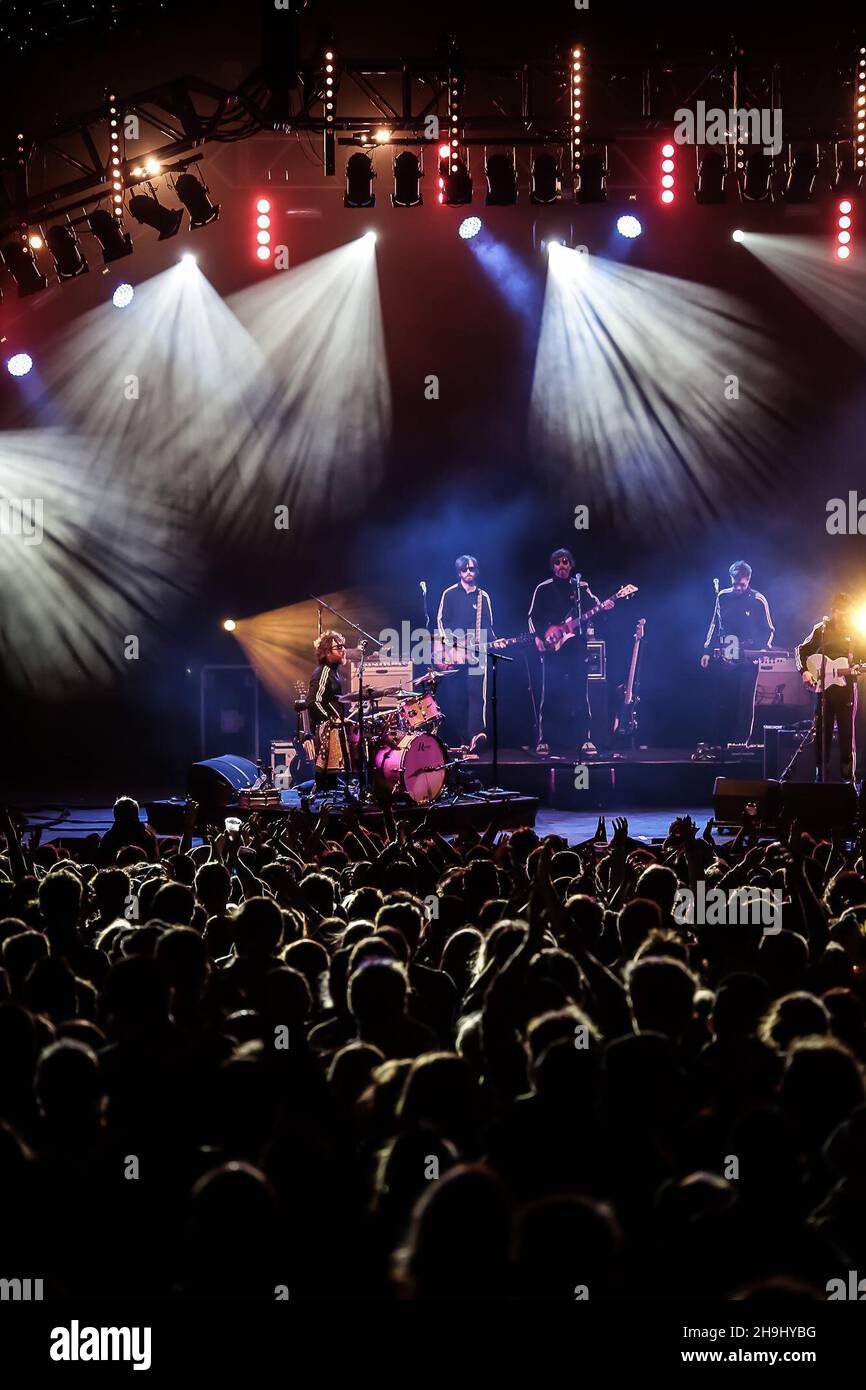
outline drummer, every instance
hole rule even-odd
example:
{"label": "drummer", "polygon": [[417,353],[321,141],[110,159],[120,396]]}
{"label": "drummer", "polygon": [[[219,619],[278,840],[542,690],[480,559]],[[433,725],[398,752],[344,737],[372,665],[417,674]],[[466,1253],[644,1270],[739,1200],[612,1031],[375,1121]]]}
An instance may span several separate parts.
{"label": "drummer", "polygon": [[325,630],[314,644],[318,664],[310,679],[308,701],[311,723],[319,748],[316,764],[316,786],[321,790],[335,785],[338,771],[350,772],[351,764],[341,702],[342,684],[340,669],[347,659],[345,638],[336,630]]}

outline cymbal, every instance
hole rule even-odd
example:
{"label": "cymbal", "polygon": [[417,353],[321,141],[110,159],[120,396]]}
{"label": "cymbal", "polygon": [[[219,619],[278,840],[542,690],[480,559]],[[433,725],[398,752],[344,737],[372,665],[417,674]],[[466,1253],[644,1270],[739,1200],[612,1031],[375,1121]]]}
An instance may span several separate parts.
{"label": "cymbal", "polygon": [[[386,687],[376,687],[376,688],[365,686],[364,689],[365,699],[376,700],[386,697],[400,696],[402,692],[398,686]],[[357,691],[355,691],[354,696],[357,700]]]}
{"label": "cymbal", "polygon": [[413,681],[413,685],[434,684],[438,680],[458,673],[456,669],[436,671],[430,671],[423,676]]}

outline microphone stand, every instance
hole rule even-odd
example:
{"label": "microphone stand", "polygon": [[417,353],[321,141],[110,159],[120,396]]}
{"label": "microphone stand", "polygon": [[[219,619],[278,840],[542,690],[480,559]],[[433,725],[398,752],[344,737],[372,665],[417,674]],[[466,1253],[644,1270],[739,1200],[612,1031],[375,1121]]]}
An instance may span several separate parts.
{"label": "microphone stand", "polygon": [[368,800],[370,788],[369,783],[369,766],[365,741],[364,722],[364,670],[367,642],[363,638],[359,644],[361,655],[359,665],[358,680],[359,714],[359,801],[363,803]]}
{"label": "microphone stand", "polygon": [[492,784],[488,791],[488,795],[499,795],[503,793],[503,789],[498,786],[498,722],[497,679],[498,665],[499,661],[513,662],[513,658],[507,657],[500,653],[489,650],[488,655],[493,663],[492,674],[492,689],[491,702],[492,724]]}
{"label": "microphone stand", "polygon": [[820,779],[822,784],[826,783],[827,767],[827,714],[826,691],[826,654],[825,650],[826,632],[826,624],[822,624],[822,632],[820,652],[821,658],[821,685],[820,700],[821,722],[820,759]]}

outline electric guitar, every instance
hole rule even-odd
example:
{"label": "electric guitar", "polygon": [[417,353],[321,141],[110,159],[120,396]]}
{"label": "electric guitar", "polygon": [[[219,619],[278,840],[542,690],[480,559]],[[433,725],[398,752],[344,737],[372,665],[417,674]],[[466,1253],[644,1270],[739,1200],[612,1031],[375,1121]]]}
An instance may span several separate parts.
{"label": "electric guitar", "polygon": [[636,734],[638,725],[637,708],[640,702],[640,696],[636,691],[636,680],[640,648],[645,632],[646,620],[642,618],[637,622],[634,637],[634,642],[627,679],[624,687],[618,687],[622,693],[622,703],[613,723],[613,732],[621,736],[632,737]]}
{"label": "electric guitar", "polygon": [[[579,620],[576,615],[568,619],[563,623],[549,626],[544,634],[545,647],[551,651],[558,652],[565,643],[578,634],[580,627],[604,609],[607,604],[611,604],[619,600],[627,600],[639,591],[636,585],[626,584],[618,589],[613,595],[582,613]],[[496,649],[535,641],[535,634],[525,633],[511,638],[498,639],[488,645]]]}
{"label": "electric guitar", "polygon": [[[819,693],[833,686],[843,686],[847,683],[846,678],[859,676],[866,667],[864,664],[850,666],[847,656],[834,659],[823,657],[819,652],[806,658],[806,667],[809,673],[814,677],[815,683],[814,689]],[[822,668],[824,675],[824,680],[822,688]]]}

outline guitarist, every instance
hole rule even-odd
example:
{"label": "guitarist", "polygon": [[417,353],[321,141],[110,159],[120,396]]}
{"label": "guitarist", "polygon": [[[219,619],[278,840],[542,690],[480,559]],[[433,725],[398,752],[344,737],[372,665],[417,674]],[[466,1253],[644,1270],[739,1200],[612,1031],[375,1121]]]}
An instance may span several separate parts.
{"label": "guitarist", "polygon": [[752,737],[758,670],[757,660],[744,656],[747,650],[772,649],[775,631],[767,598],[751,586],[752,567],[742,559],[729,566],[730,586],[718,591],[700,662],[702,669],[708,668],[714,643],[720,654],[714,665],[714,741],[723,747],[730,743],[748,743]]}
{"label": "guitarist", "polygon": [[[815,741],[816,781],[822,781],[822,770],[828,766],[834,726],[839,727],[840,775],[843,782],[852,782],[854,777],[853,739],[856,689],[854,674],[847,674],[841,684],[826,684],[823,701],[818,695],[815,718]],[[832,599],[830,615],[815,625],[809,635],[796,649],[796,661],[805,683],[811,690],[820,690],[821,678],[807,668],[809,657],[819,657],[817,666],[819,673],[823,659],[830,662],[845,658],[850,666],[854,661],[854,643],[851,636],[852,618],[852,600],[846,593],[837,593]]]}
{"label": "guitarist", "polygon": [[494,637],[491,600],[488,593],[478,586],[479,564],[474,556],[463,554],[454,561],[458,581],[444,590],[441,596],[437,614],[434,664],[440,669],[455,670],[457,675],[441,684],[440,695],[449,717],[449,741],[466,745],[474,740],[476,749],[486,737],[487,669],[487,647]]}
{"label": "guitarist", "polygon": [[608,600],[601,604],[586,582],[576,574],[574,555],[562,547],[550,555],[552,577],[540,583],[534,591],[528,617],[529,628],[542,659],[542,688],[539,709],[537,755],[546,756],[552,751],[569,755],[579,752],[589,737],[590,714],[587,692],[586,647],[584,635],[579,632],[556,651],[550,650],[543,640],[546,629],[577,617],[585,609],[599,605],[605,609],[613,608],[613,600]]}

